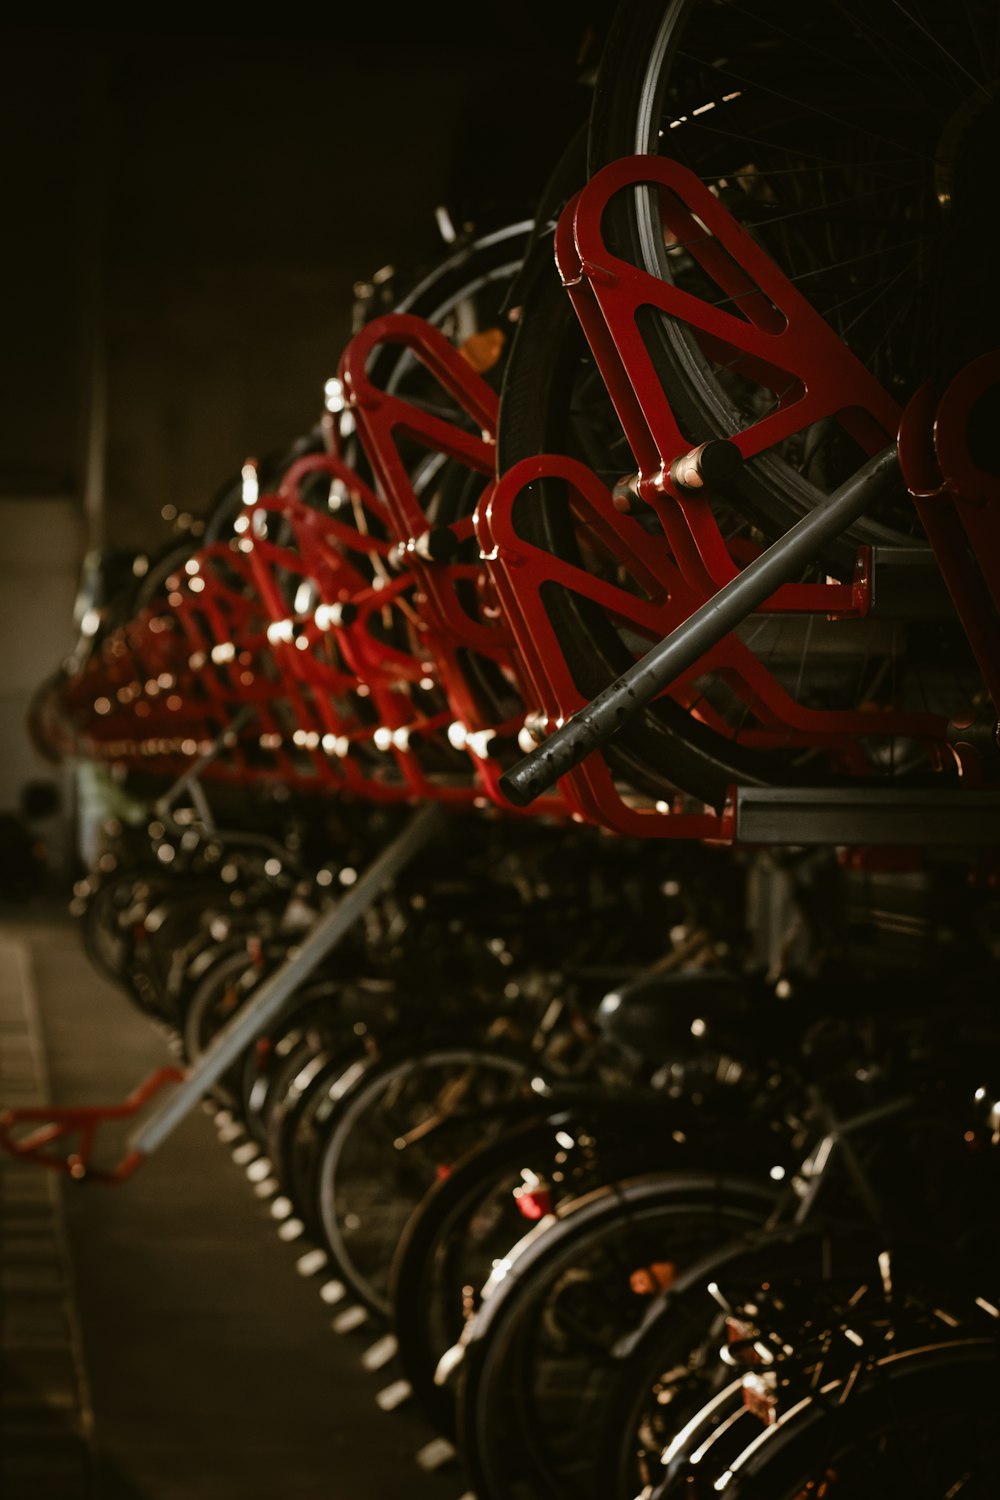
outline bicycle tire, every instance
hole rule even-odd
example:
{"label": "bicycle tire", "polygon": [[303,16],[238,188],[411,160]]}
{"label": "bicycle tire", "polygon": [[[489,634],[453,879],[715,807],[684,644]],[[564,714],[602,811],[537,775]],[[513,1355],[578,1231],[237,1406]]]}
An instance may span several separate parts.
{"label": "bicycle tire", "polygon": [[[523,1234],[527,1218],[518,1207],[514,1189],[524,1190],[525,1170],[538,1177],[549,1200],[574,1198],[602,1182],[664,1166],[665,1154],[679,1155],[670,1126],[681,1123],[675,1101],[664,1095],[658,1099],[627,1089],[608,1095],[598,1083],[592,1091],[572,1087],[561,1104],[558,1084],[553,1098],[525,1101],[508,1109],[502,1130],[458,1160],[446,1177],[429,1188],[407,1220],[391,1263],[389,1290],[399,1361],[417,1400],[437,1430],[452,1440],[455,1435],[455,1398],[450,1386],[437,1383],[434,1377],[440,1359],[456,1340],[495,1258],[502,1257]],[[541,1213],[542,1201],[530,1206],[528,1213]]]}
{"label": "bicycle tire", "polygon": [[[702,18],[712,46],[725,49],[724,19],[743,16],[732,43],[738,50],[749,24],[746,8],[691,0],[628,0],[618,8],[602,59],[590,118],[588,156],[590,172],[626,154],[648,154],[674,145],[659,140],[654,127],[669,68],[684,28]],[[771,757],[746,746],[733,746],[662,697],[621,729],[604,753],[609,764],[650,797],[661,798],[677,786],[719,809],[730,785],[843,785],[843,777],[808,756],[800,769],[790,756]],[[568,370],[586,356],[586,348],[553,270],[523,317],[507,361],[498,448],[501,474],[520,458],[543,452],[578,453],[567,440]],[[576,686],[584,697],[592,698],[632,664],[635,656],[596,606],[549,583],[543,600]],[[719,495],[772,538],[783,532],[832,488],[811,483],[784,456],[753,459]],[[658,372],[694,442],[738,430],[731,417],[724,423],[708,397],[702,397],[690,362],[707,364],[681,326],[666,319],[650,341]],[[575,562],[579,561],[566,507],[553,480],[538,481],[519,501],[518,525],[527,539]],[[644,256],[637,194],[626,193],[611,202],[604,220],[610,249],[663,277],[665,257]],[[962,710],[957,697],[936,681],[929,700],[920,683],[922,654],[928,655],[931,676],[936,646],[926,632],[914,632],[909,667],[919,701],[932,701],[945,719]],[[857,541],[900,541],[898,527],[865,522],[848,533],[848,544],[824,561],[826,571],[844,576]],[[940,634],[975,684],[980,677],[954,620]],[[921,764],[910,773],[919,782],[934,774],[937,784],[954,777]],[[907,505],[906,540],[914,545],[912,516]],[[593,462],[585,446],[578,454],[600,471],[602,461]],[[618,475],[630,467],[619,454]],[[888,775],[896,777],[894,748]],[[606,457],[608,481],[616,477]],[[718,408],[719,392],[709,385]],[[896,673],[894,636],[892,673]]]}
{"label": "bicycle tire", "polygon": [[[180,1029],[184,1057],[188,1066],[196,1065],[206,1051],[214,1036],[241,1007],[251,993],[262,981],[267,971],[253,961],[245,949],[225,953],[205,974],[191,993],[184,1008]],[[213,1085],[212,1095],[229,1108],[238,1108],[241,1096],[242,1059],[237,1059]]]}
{"label": "bicycle tire", "polygon": [[730,1466],[722,1493],[745,1500],[790,1500],[824,1486],[823,1495],[850,1494],[853,1500],[873,1500],[903,1488],[917,1500],[958,1493],[970,1500],[985,1500],[995,1490],[998,1441],[995,1416],[1000,1395],[1000,1350],[994,1338],[958,1338],[888,1356],[859,1378],[847,1400],[836,1405],[837,1388],[801,1404],[790,1420],[764,1429]]}
{"label": "bicycle tire", "polygon": [[118,920],[124,894],[127,904],[138,875],[134,869],[118,869],[102,877],[88,894],[81,920],[81,936],[84,949],[90,963],[101,976],[118,987],[130,991],[127,975],[129,959],[134,945],[133,935],[122,927]]}
{"label": "bicycle tire", "polygon": [[[480,1213],[487,1194],[492,1198],[498,1183],[518,1182],[519,1169],[510,1165],[519,1150],[528,1158],[534,1146],[547,1134],[546,1119],[534,1104],[527,1119],[509,1123],[497,1136],[461,1158],[447,1176],[430,1186],[407,1219],[393,1255],[389,1273],[388,1295],[399,1364],[421,1409],[436,1431],[451,1440],[455,1434],[454,1400],[451,1391],[433,1380],[438,1361],[448,1346],[448,1335],[437,1330],[447,1328],[454,1339],[460,1335],[462,1318],[459,1300],[445,1304],[439,1283],[447,1272],[448,1244],[458,1241],[463,1267],[468,1265],[468,1231],[470,1219]],[[474,1281],[450,1276],[450,1291],[460,1293]],[[516,1237],[498,1233],[505,1247]]]}
{"label": "bicycle tire", "polygon": [[[669,154],[714,184],[789,277],[808,288],[811,300],[876,376],[903,401],[928,374],[937,378],[997,341],[995,314],[978,319],[973,309],[985,306],[986,260],[967,221],[968,203],[940,210],[946,194],[968,194],[963,167],[990,128],[988,107],[976,118],[978,78],[987,79],[984,105],[998,70],[998,42],[988,6],[948,7],[925,3],[811,6],[808,11],[782,0],[759,9],[721,0],[621,0],[608,33],[595,83],[588,133],[589,173],[625,156]],[[682,323],[658,318],[651,326],[649,349],[682,423],[697,442],[739,431],[746,417]],[[768,453],[745,465],[737,483],[743,500],[772,535],[784,531],[847,474],[811,482],[796,459]],[[639,192],[616,197],[604,221],[612,250],[665,281],[677,277],[652,224],[652,195]],[[865,267],[866,279],[849,319],[835,286],[839,244]],[[899,528],[862,519],[832,552],[848,568],[855,543],[899,540]],[[979,285],[959,294],[935,284],[935,277],[953,279],[965,253],[965,276]],[[894,317],[902,322],[883,349],[878,338]],[[956,330],[958,306],[980,326]],[[884,291],[876,284],[870,307],[856,304],[879,275]],[[912,543],[916,533],[910,517],[904,525]],[[934,77],[933,104],[925,91]]]}
{"label": "bicycle tire", "polygon": [[254,1108],[266,1150],[276,1175],[316,1243],[323,1239],[312,1190],[315,1155],[324,1124],[336,1098],[337,1085],[350,1067],[369,1056],[399,1022],[394,1008],[385,997],[358,997],[351,987],[321,977],[302,996],[302,1003],[284,1020],[282,1040],[288,1049],[266,1080],[266,1091]]}
{"label": "bicycle tire", "polygon": [[[809,651],[817,628],[829,632],[841,628],[824,621],[816,628],[811,616],[799,637],[786,617],[762,617],[745,628],[763,643],[751,649],[766,668],[773,652],[776,681],[800,704],[855,711],[860,703],[882,701],[888,684],[892,706],[931,708],[945,720],[958,714],[974,697],[981,676],[955,619],[900,626],[892,619],[858,621],[861,633],[850,640],[842,633],[826,645],[843,656]],[[561,285],[554,275],[539,282],[523,313],[506,362],[498,437],[498,472],[503,475],[521,459],[551,452],[580,459],[609,483],[628,466],[623,454],[610,467],[602,434],[619,430],[605,391],[594,386],[593,361]],[[603,752],[609,766],[648,798],[661,801],[677,789],[721,810],[732,786],[857,786],[857,773],[848,775],[812,747],[761,749],[738,738],[748,707],[739,697],[727,708],[723,683],[717,709],[724,724],[706,723],[668,695],[661,695],[621,726]],[[548,579],[541,584],[541,601],[575,686],[585,700],[595,697],[635,663],[637,646],[600,604]],[[548,477],[532,481],[515,500],[514,525],[528,543],[584,569],[594,540],[574,516],[562,481]],[[896,746],[897,736],[873,749],[866,768],[868,778],[900,785],[955,785],[956,772],[944,766],[934,771],[922,750]],[[736,534],[750,527],[738,498],[723,497],[722,528]],[[715,678],[701,685],[710,708],[721,685]],[[589,406],[573,393],[578,380]]]}
{"label": "bicycle tire", "polygon": [[[456,1375],[456,1432],[470,1487],[480,1500],[520,1500],[587,1495],[594,1473],[594,1414],[599,1411],[604,1385],[586,1361],[575,1383],[560,1382],[561,1396],[545,1411],[545,1381],[559,1379],[535,1360],[533,1346],[546,1327],[559,1329],[554,1313],[560,1296],[587,1282],[586,1262],[598,1266],[606,1255],[605,1274],[590,1289],[612,1324],[597,1336],[588,1324],[587,1336],[605,1352],[604,1335],[614,1341],[628,1330],[620,1324],[623,1297],[630,1297],[633,1318],[644,1304],[631,1291],[623,1268],[644,1266],[664,1256],[686,1228],[690,1256],[760,1223],[774,1206],[775,1195],[756,1181],[692,1173],[652,1174],[610,1184],[561,1207],[554,1219],[543,1220],[509,1252],[483,1291],[481,1307],[462,1335]],[[565,1355],[563,1374],[573,1369],[571,1354]],[[621,1282],[609,1280],[609,1264]]]}
{"label": "bicycle tire", "polygon": [[[399,1041],[381,1057],[360,1065],[330,1113],[316,1161],[314,1193],[324,1242],[345,1283],[365,1306],[388,1322],[392,1312],[388,1289],[391,1255],[406,1220],[433,1179],[438,1165],[447,1165],[497,1123],[503,1107],[539,1068],[532,1057],[486,1042],[480,1033],[463,1038],[423,1043],[417,1050]],[[462,1078],[462,1073],[501,1083],[499,1096],[487,1096],[465,1115],[456,1111],[435,1138],[433,1152],[417,1163],[403,1155],[396,1143],[403,1138],[390,1115],[388,1133],[377,1113],[387,1102],[393,1107],[392,1091],[414,1090],[417,1114],[416,1131],[426,1122],[429,1104],[425,1090],[431,1088],[430,1101]],[[372,1170],[364,1154],[373,1150],[376,1167]],[[353,1155],[354,1187],[347,1181]],[[397,1169],[388,1181],[386,1167]]]}
{"label": "bicycle tire", "polygon": [[[859,1288],[868,1288],[862,1314],[870,1320],[881,1282],[879,1259],[891,1243],[872,1223],[826,1218],[769,1229],[740,1239],[692,1266],[652,1302],[641,1329],[620,1350],[620,1370],[605,1407],[599,1488],[608,1500],[630,1500],[644,1485],[652,1488],[658,1473],[666,1486],[686,1484],[685,1457],[704,1452],[716,1431],[720,1449],[740,1451],[732,1411],[744,1408],[742,1390],[727,1403],[722,1394],[733,1373],[717,1354],[726,1341],[726,1306],[738,1317],[745,1305],[778,1295],[786,1319],[792,1306],[805,1307],[809,1322],[819,1328],[832,1316],[834,1327],[844,1323],[843,1311]],[[934,1296],[954,1290],[954,1268],[943,1266],[939,1247],[913,1244],[892,1246],[892,1309],[899,1321],[892,1338],[902,1340],[915,1316],[918,1297],[934,1307]],[[710,1472],[716,1476],[726,1465],[715,1453]],[[670,1469],[661,1450],[670,1445]]]}

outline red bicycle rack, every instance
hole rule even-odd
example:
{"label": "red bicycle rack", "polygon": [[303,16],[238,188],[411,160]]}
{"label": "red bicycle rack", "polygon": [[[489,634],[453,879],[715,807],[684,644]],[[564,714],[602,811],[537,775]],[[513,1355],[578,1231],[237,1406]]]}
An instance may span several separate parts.
{"label": "red bicycle rack", "polygon": [[[413,651],[419,640],[419,623],[412,599],[413,581],[408,573],[393,575],[386,562],[395,544],[385,538],[385,509],[375,493],[334,455],[306,458],[288,472],[276,495],[261,497],[248,513],[250,524],[276,517],[284,534],[280,545],[258,534],[247,545],[258,591],[270,616],[269,637],[298,719],[295,738],[325,755],[324,783],[331,791],[341,786],[377,802],[426,798],[468,803],[477,795],[467,762],[443,738],[452,716],[422,652]],[[325,474],[351,497],[355,520],[353,526],[304,503],[298,492],[303,481]],[[437,774],[425,761],[437,760]],[[441,775],[441,760],[451,771]]]}
{"label": "red bicycle rack", "polygon": [[[788,582],[820,550],[802,551],[814,520],[825,526],[824,544],[842,532],[893,479],[899,413],[895,403],[704,185],[676,162],[641,157],[618,162],[598,173],[567,207],[555,232],[557,265],[640,467],[627,492],[611,495],[579,466],[550,456],[523,462],[502,478],[478,518],[480,540],[513,630],[531,666],[551,737],[502,780],[505,793],[522,805],[564,772],[577,797],[588,795],[608,828],[689,837],[668,792],[658,810],[643,810],[638,823],[599,755],[592,754],[632,712],[666,691],[706,726],[756,750],[819,748],[836,773],[861,786],[896,739],[921,746],[928,775],[959,770],[948,716],[911,705],[860,704],[854,711],[811,706],[781,685],[748,640],[728,633],[751,614],[807,614],[830,633],[842,622],[869,617],[872,602],[871,551],[859,548],[851,581]],[[774,409],[724,440],[747,460],[820,420],[836,422],[868,457],[857,481],[831,497],[830,517],[809,516],[771,548],[727,542],[718,522],[710,480],[682,483],[680,468],[698,462],[656,372],[636,315],[651,306],[693,329],[702,352],[772,392]],[[590,705],[575,687],[542,597],[555,584],[572,591],[642,638],[661,643]],[[614,194],[652,184],[659,193],[666,239],[685,248],[739,314],[710,304],[612,255],[603,239],[602,218]],[[518,532],[514,519],[517,497],[539,479],[561,480],[580,535],[620,571],[614,582],[565,561]],[[700,686],[710,673],[726,685],[740,707],[734,728],[714,714]],[[678,670],[653,677],[652,660],[683,629],[691,643]],[[720,632],[721,606],[756,575],[769,579]],[[662,535],[652,535],[629,517],[631,497],[654,512]],[[981,785],[981,764],[970,754],[961,766],[964,787]],[[732,787],[722,833],[732,833],[738,788]]]}
{"label": "red bicycle rack", "polygon": [[[701,182],[674,162],[634,157],[601,171],[566,208],[556,229],[555,260],[639,468],[613,491],[575,459],[544,454],[495,477],[496,394],[462,354],[424,320],[394,313],[371,321],[344,349],[339,373],[361,450],[352,464],[332,433],[329,450],[291,463],[273,494],[249,494],[230,537],[203,547],[167,580],[163,596],[109,636],[52,694],[41,716],[86,755],[182,777],[193,762],[236,782],[267,778],[326,794],[417,805],[413,820],[228,1023],[190,1073],[162,1069],[113,1109],[8,1112],[0,1118],[0,1145],[25,1159],[93,1181],[122,1181],[195,1105],[396,873],[432,838],[446,806],[494,807],[509,816],[571,817],[622,835],[715,842],[913,843],[919,838],[981,842],[996,831],[998,800],[984,782],[995,747],[995,713],[970,724],[888,692],[827,704],[772,668],[757,638],[800,616],[805,632],[842,640],[874,623],[877,564],[871,547],[858,547],[848,576],[803,582],[800,575],[902,475],[992,699],[1000,689],[997,479],[973,459],[968,436],[984,397],[1000,383],[998,358],[990,355],[959,374],[941,397],[921,390],[901,416],[893,400]],[[720,438],[731,460],[750,461],[818,422],[834,423],[861,455],[858,472],[769,546],[758,533],[729,535],[703,454],[678,421],[647,346],[641,315],[649,307],[689,328],[702,354],[771,394],[771,410]],[[600,751],[625,718],[660,696],[710,735],[760,756],[814,755],[841,785],[730,787],[711,805],[665,765],[651,777]],[[658,192],[666,240],[685,249],[727,304],[716,307],[610,253],[601,228],[612,197],[642,188]],[[549,603],[553,589],[600,613],[640,659],[591,703],[579,686]],[[137,1134],[120,1166],[102,1174],[89,1166],[96,1126],[134,1113],[169,1079],[182,1084]],[[579,555],[565,556],[526,517],[519,500],[534,485],[557,485]],[[894,789],[864,800],[897,740],[919,759],[924,784],[893,808]],[[405,351],[413,381],[382,390],[369,375],[383,346]],[[79,1149],[61,1157],[49,1148],[78,1135]]]}
{"label": "red bicycle rack", "polygon": [[972,648],[994,706],[1000,701],[1000,477],[984,468],[973,455],[970,430],[978,404],[1000,387],[1000,350],[979,357],[957,374],[938,398],[929,383],[920,388],[905,408],[900,428],[899,447],[902,470],[921,523],[931,543],[953,603]]}
{"label": "red bicycle rack", "polygon": [[[168,773],[216,750],[206,774],[238,780],[271,779],[324,791],[348,790],[375,801],[489,802],[509,814],[516,813],[497,787],[504,766],[516,754],[527,711],[520,665],[473,535],[472,504],[442,519],[440,492],[412,474],[414,447],[480,489],[493,480],[497,397],[467,359],[430,325],[410,315],[388,315],[370,324],[345,350],[341,372],[364,452],[381,494],[333,452],[303,458],[289,468],[274,495],[252,493],[229,539],[201,548],[166,582],[164,597],[112,635],[59,691],[82,754]],[[420,408],[412,399],[377,389],[366,373],[370,357],[383,343],[403,347],[430,387],[454,405],[452,421]],[[334,494],[349,501],[348,517],[307,502],[302,491],[321,474]],[[558,793],[534,811],[566,815]]]}
{"label": "red bicycle rack", "polygon": [[[557,729],[586,701],[577,688],[541,596],[542,583],[562,584],[608,608],[614,617],[650,634],[662,634],[664,593],[642,559],[649,539],[636,523],[614,511],[608,489],[582,465],[570,460],[546,456],[522,461],[494,486],[476,514],[477,535],[533,688],[532,697],[549,732]],[[521,539],[513,524],[513,507],[518,497],[532,482],[545,477],[562,479],[571,487],[574,504],[606,538],[620,539],[622,553],[651,592],[645,599],[623,591]],[[560,786],[577,816],[624,835],[724,840],[727,836],[725,821],[711,809],[691,807],[691,800],[680,790],[657,801],[628,799],[603,758],[593,757],[564,777]],[[678,604],[667,604],[677,618]]]}
{"label": "red bicycle rack", "polygon": [[[0,1147],[13,1157],[63,1174],[74,1180],[114,1184],[127,1180],[145,1159],[141,1152],[129,1149],[113,1169],[98,1169],[91,1164],[97,1132],[103,1124],[133,1117],[168,1084],[181,1082],[185,1076],[179,1068],[165,1067],[156,1070],[137,1086],[120,1105],[92,1107],[22,1107],[0,1111]],[[48,1149],[56,1143],[75,1139],[79,1143],[65,1154]],[[29,1133],[20,1133],[21,1127],[34,1124],[39,1127]]]}
{"label": "red bicycle rack", "polygon": [[[515,810],[499,789],[500,775],[517,751],[527,716],[533,711],[532,688],[475,537],[473,502],[458,516],[441,515],[440,497],[430,485],[418,492],[403,445],[445,456],[472,484],[479,501],[494,480],[497,396],[468,360],[433,325],[407,314],[390,314],[374,320],[350,342],[341,359],[340,376],[364,451],[380,485],[395,543],[393,558],[414,579],[420,633],[452,711],[451,736],[475,762],[479,794],[509,814]],[[384,344],[404,347],[438,394],[453,403],[450,420],[422,408],[400,394],[378,388],[367,374],[375,353]],[[517,709],[498,719],[495,696],[482,689],[483,673]],[[566,804],[557,792],[534,811],[566,816]]]}
{"label": "red bicycle rack", "polygon": [[[242,710],[252,705],[266,724],[281,687],[266,659],[263,615],[245,589],[246,565],[224,547],[214,546],[193,554],[183,569],[167,580],[165,596],[115,632],[89,658],[80,674],[61,686],[67,716],[75,725],[81,750],[93,758],[111,760],[169,774],[205,755],[212,745],[224,739],[229,759],[214,765],[211,774],[261,774],[253,759],[261,727],[242,737],[231,727]],[[294,776],[294,768],[286,765],[281,773]]]}

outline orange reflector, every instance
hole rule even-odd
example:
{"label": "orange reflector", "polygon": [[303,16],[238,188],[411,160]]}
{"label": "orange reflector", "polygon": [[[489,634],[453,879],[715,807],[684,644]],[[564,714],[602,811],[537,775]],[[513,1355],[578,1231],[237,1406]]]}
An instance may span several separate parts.
{"label": "orange reflector", "polygon": [[483,374],[495,367],[501,357],[507,337],[501,328],[493,327],[472,335],[459,346],[459,352],[477,374]]}
{"label": "orange reflector", "polygon": [[674,1262],[653,1262],[634,1271],[630,1277],[630,1287],[637,1295],[653,1295],[659,1291],[668,1289],[676,1279],[677,1268]]}

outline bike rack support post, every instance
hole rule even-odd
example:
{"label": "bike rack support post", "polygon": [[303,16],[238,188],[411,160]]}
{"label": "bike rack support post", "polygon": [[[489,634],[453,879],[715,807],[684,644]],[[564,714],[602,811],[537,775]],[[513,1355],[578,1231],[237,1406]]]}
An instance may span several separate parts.
{"label": "bike rack support post", "polygon": [[216,1036],[180,1085],[128,1140],[131,1155],[145,1157],[151,1154],[191,1112],[231,1064],[263,1032],[298,984],[310,975],[372,903],[382,889],[426,846],[441,826],[446,815],[442,805],[433,802],[420,809],[393,843],[379,854],[355,884],[330,911],[319,917],[301,944],[256,991]]}
{"label": "bike rack support post", "polygon": [[498,779],[500,788],[511,803],[524,807],[594,750],[606,744],[620,727],[770,597],[780,585],[793,579],[804,564],[813,560],[829,542],[880,501],[900,481],[897,447],[894,442],[870,459],[821,505],[817,506],[697,610],[539,746]]}

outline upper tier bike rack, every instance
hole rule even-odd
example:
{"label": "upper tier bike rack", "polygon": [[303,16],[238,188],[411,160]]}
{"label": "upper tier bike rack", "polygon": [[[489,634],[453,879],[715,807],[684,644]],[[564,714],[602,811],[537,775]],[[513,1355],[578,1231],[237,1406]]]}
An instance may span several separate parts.
{"label": "upper tier bike rack", "polygon": [[[520,807],[557,782],[589,793],[610,828],[635,825],[622,808],[598,751],[640,710],[679,682],[756,610],[819,610],[835,618],[868,613],[872,602],[871,549],[860,549],[852,583],[796,584],[795,575],[904,479],[995,705],[1000,698],[998,481],[969,454],[968,421],[974,403],[1000,382],[1000,355],[987,355],[959,375],[935,410],[926,390],[904,413],[700,180],[669,159],[638,157],[617,162],[597,174],[566,208],[555,231],[556,264],[640,467],[615,509],[630,511],[630,497],[655,513],[678,577],[701,599],[655,646],[588,703],[553,663],[551,637],[542,652],[534,643],[548,628],[539,597],[542,580],[558,580],[627,620],[640,618],[639,606],[529,544],[512,523],[513,503],[531,481],[554,475],[575,486],[575,504],[600,536],[618,527],[612,509],[565,460],[526,460],[502,478],[479,519],[480,537],[524,650],[530,653],[541,697],[548,706],[548,737],[501,777],[501,791]],[[982,784],[997,755],[994,714],[986,728],[900,714],[894,723],[933,747],[942,764],[960,765],[963,781],[955,787],[882,788],[853,777],[840,787],[732,788],[721,822],[725,837],[750,842],[836,842],[991,844],[1000,839],[1000,794]],[[714,521],[706,450],[729,449],[737,465],[819,419],[835,420],[870,456],[850,479],[763,552],[738,569]],[[777,393],[776,408],[723,441],[691,451],[656,372],[636,317],[650,306],[691,327],[703,352]],[[658,190],[665,231],[691,254],[725,295],[726,307],[717,307],[614,256],[603,239],[604,210],[616,192]],[[623,526],[613,536],[639,583],[655,564]],[[684,820],[665,804],[660,819],[644,813],[649,833],[685,837]],[[840,715],[845,742],[864,731]]]}

